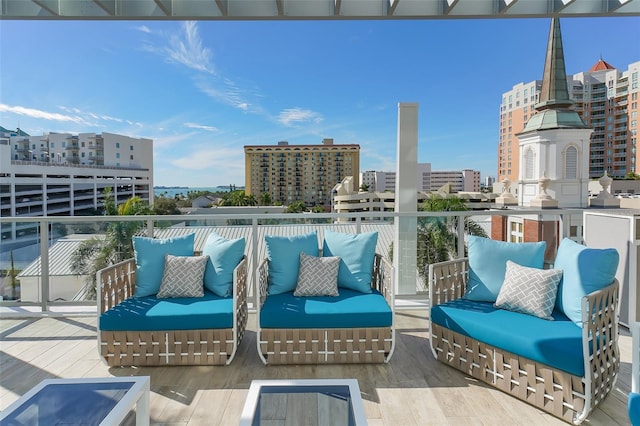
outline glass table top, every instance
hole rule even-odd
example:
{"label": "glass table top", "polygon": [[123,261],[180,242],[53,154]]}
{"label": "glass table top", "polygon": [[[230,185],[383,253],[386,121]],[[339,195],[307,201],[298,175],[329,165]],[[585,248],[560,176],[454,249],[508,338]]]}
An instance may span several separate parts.
{"label": "glass table top", "polygon": [[48,384],[29,398],[18,408],[1,421],[3,425],[97,425],[104,420],[136,382],[119,381],[119,382],[77,383],[64,383]]}
{"label": "glass table top", "polygon": [[356,380],[345,379],[335,380],[275,380],[253,381],[247,399],[241,424],[260,425],[286,424],[295,425],[318,425],[345,426],[366,424],[360,393]]}

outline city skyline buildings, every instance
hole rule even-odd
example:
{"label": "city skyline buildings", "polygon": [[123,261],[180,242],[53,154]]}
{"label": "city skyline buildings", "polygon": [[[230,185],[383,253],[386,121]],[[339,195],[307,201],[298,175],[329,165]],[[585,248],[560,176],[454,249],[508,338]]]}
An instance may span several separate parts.
{"label": "city skyline buildings", "polygon": [[[580,116],[585,124],[594,130],[591,139],[589,157],[589,178],[596,179],[602,176],[606,170],[609,176],[622,179],[628,172],[637,173],[640,159],[636,148],[637,141],[640,82],[640,61],[628,64],[625,69],[617,69],[602,57],[587,70],[567,76],[567,85],[572,107]],[[542,79],[525,83],[521,82],[514,85],[511,90],[503,93],[499,119],[498,160],[497,182],[507,178],[514,182],[518,181],[520,151],[517,134],[523,130],[528,120],[538,112],[535,110],[542,84]]]}
{"label": "city skyline buildings", "polygon": [[[4,22],[0,32],[2,66],[0,84],[0,120],[5,127],[28,129],[32,135],[50,131],[78,133],[107,131],[155,140],[155,180],[158,185],[209,186],[244,183],[242,145],[271,144],[284,139],[296,144],[313,144],[325,137],[360,145],[362,170],[393,170],[395,165],[396,113],[398,102],[419,102],[419,162],[431,162],[435,170],[477,169],[485,176],[496,175],[496,113],[507,75],[511,81],[530,81],[539,77],[549,19],[469,20],[438,21],[222,22]],[[563,22],[569,74],[590,67],[601,54],[613,65],[629,63],[640,58],[638,18],[570,18]],[[43,65],[56,63],[52,72],[42,72]]]}

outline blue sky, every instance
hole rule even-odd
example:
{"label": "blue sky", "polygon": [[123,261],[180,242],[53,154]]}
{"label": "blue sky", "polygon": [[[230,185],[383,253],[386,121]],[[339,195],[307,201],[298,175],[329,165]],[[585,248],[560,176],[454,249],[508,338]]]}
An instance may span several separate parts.
{"label": "blue sky", "polygon": [[[0,21],[0,125],[10,129],[19,126],[32,135],[50,132],[110,132],[154,139],[155,185],[213,186],[244,183],[244,145],[273,144],[285,139],[291,144],[319,144],[323,138],[333,138],[335,143],[361,145],[361,170],[394,170],[398,102],[419,102],[419,162],[431,162],[434,170],[472,168],[495,177],[500,97],[515,84],[541,78],[550,19],[493,20],[307,21],[102,22],[98,21]],[[621,70],[640,59],[640,17],[626,18],[566,18],[561,21],[567,73],[586,71],[601,57]]]}

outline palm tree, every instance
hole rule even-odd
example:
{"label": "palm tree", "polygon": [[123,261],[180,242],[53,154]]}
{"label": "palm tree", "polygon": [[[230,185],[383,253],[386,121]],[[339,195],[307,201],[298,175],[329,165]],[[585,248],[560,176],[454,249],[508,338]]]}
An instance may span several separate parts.
{"label": "palm tree", "polygon": [[[450,260],[457,256],[458,224],[457,217],[450,216],[442,217],[424,217],[418,218],[418,227],[417,231],[418,245],[417,267],[423,276],[427,274],[428,265],[439,262]],[[442,197],[433,193],[420,207],[421,211],[435,212],[448,211],[467,211],[468,209],[463,199],[455,196]],[[468,217],[464,217],[464,234],[487,237],[486,232],[479,224]]]}
{"label": "palm tree", "polygon": [[[134,252],[132,238],[138,231],[144,227],[144,222],[109,222],[104,236],[96,236],[82,242],[72,254],[70,259],[72,271],[77,274],[86,275],[85,284],[87,288],[87,298],[92,300],[96,298],[96,273],[101,269],[132,257]],[[108,187],[105,191],[104,212],[106,216],[120,216],[145,215],[150,213],[150,207],[138,197],[131,197],[126,202],[116,206],[112,191]]]}
{"label": "palm tree", "polygon": [[272,200],[271,195],[270,193],[265,191],[264,193],[263,191],[260,197],[261,199],[261,205],[264,206],[269,206],[272,204]]}

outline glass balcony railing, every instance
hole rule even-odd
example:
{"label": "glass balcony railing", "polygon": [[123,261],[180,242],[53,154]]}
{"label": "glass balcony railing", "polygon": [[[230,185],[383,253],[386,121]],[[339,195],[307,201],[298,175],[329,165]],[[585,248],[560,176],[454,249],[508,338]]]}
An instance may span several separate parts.
{"label": "glass balcony railing", "polygon": [[377,252],[393,260],[396,268],[396,293],[398,297],[429,297],[425,276],[429,264],[465,256],[465,240],[468,235],[475,234],[508,241],[547,241],[550,248],[547,261],[551,262],[555,255],[554,245],[566,236],[581,242],[582,210],[540,210],[499,209],[483,211],[398,213],[377,211],[337,214],[328,213],[280,214],[144,216],[2,217],[0,223],[2,234],[2,250],[0,256],[0,306],[32,307],[46,311],[58,306],[79,305],[95,309],[95,274],[97,261],[114,261],[132,257],[131,236],[138,235],[161,238],[195,233],[195,251],[200,253],[209,234],[215,232],[228,239],[244,237],[247,244],[246,253],[249,261],[250,301],[253,297],[255,272],[261,260],[266,258],[264,235],[294,235],[317,231],[320,243],[326,230],[350,233],[378,232]]}

